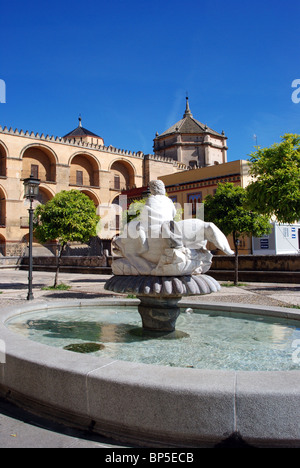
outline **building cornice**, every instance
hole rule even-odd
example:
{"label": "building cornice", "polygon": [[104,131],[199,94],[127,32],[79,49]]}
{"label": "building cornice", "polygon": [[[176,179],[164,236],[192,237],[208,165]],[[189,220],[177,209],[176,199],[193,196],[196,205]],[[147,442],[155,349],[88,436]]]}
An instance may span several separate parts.
{"label": "building cornice", "polygon": [[199,179],[193,181],[189,181],[170,184],[165,183],[166,190],[171,192],[178,192],[198,188],[203,188],[214,185],[218,185],[218,183],[222,183],[230,181],[231,182],[235,182],[240,181],[241,177],[242,177],[240,173],[236,172],[235,173],[227,174],[205,178]]}
{"label": "building cornice", "polygon": [[[180,170],[184,170],[188,167],[185,164],[168,157],[160,156],[152,154],[145,154],[141,151],[137,152],[116,148],[111,145],[109,146],[95,144],[73,139],[66,139],[61,137],[57,137],[32,132],[15,129],[0,126],[0,135],[10,135],[27,139],[36,140],[36,142],[46,142],[64,145],[71,146],[77,149],[80,148],[109,153],[109,154],[124,157],[134,158],[154,161],[159,162],[159,161],[171,164]],[[12,159],[19,159],[17,158],[11,158]]]}
{"label": "building cornice", "polygon": [[78,148],[79,147],[114,154],[141,159],[143,159],[144,155],[142,151],[137,152],[133,152],[129,150],[120,149],[116,148],[111,145],[107,146],[103,145],[99,145],[75,139],[66,139],[61,137],[55,136],[57,137],[37,133],[15,129],[0,126],[0,134],[11,135],[24,138],[32,139],[45,142],[46,141],[53,143],[71,146]]}

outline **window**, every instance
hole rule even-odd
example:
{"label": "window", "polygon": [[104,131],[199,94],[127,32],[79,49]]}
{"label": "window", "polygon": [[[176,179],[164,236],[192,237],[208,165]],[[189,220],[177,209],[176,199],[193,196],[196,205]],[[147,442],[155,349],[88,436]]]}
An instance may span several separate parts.
{"label": "window", "polygon": [[118,230],[120,229],[120,215],[116,215],[115,219],[116,223],[115,227],[117,231]]}
{"label": "window", "polygon": [[114,188],[118,190],[120,190],[120,176],[116,174],[114,176]]}
{"label": "window", "polygon": [[78,171],[77,169],[76,174],[76,185],[83,185],[83,171]]}
{"label": "window", "polygon": [[192,206],[192,215],[196,215],[197,213],[197,205],[202,203],[202,192],[197,192],[199,193],[188,194],[188,204],[189,202]]}
{"label": "window", "polygon": [[34,178],[38,179],[39,177],[38,178],[39,174],[39,166],[35,164],[31,164],[31,174]]}

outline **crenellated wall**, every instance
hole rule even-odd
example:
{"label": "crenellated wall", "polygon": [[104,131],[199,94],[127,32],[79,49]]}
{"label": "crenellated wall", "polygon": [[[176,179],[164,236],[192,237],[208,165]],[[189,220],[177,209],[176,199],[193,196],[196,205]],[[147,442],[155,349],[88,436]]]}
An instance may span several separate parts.
{"label": "crenellated wall", "polygon": [[185,166],[168,159],[151,155],[144,155],[143,151],[134,152],[129,150],[98,144],[102,140],[92,139],[88,141],[77,138],[64,138],[4,127],[0,126],[0,255],[22,255],[28,242],[28,203],[23,197],[24,191],[23,180],[32,174],[41,180],[39,199],[33,204],[45,203],[62,190],[76,189],[82,191],[94,201],[98,215],[104,218],[108,210],[113,211],[112,218],[108,220],[108,227],[102,235],[106,239],[110,239],[118,232],[115,212],[110,208],[124,189],[146,186],[150,179],[156,179],[159,175],[172,173],[183,170]]}

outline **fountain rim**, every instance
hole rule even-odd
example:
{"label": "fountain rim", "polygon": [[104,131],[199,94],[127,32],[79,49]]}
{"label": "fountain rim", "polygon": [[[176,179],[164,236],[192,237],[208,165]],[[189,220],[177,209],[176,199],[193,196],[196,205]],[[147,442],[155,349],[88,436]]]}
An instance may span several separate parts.
{"label": "fountain rim", "polygon": [[[123,440],[147,446],[169,443],[173,446],[198,446],[218,443],[235,434],[251,444],[265,445],[274,444],[300,447],[300,424],[300,374],[298,370],[288,371],[243,371],[209,370],[167,367],[121,361],[74,353],[32,341],[9,330],[5,324],[10,318],[30,311],[58,308],[105,305],[137,305],[140,300],[118,298],[100,299],[68,300],[53,302],[39,302],[7,307],[1,310],[0,327],[0,339],[5,345],[6,362],[0,365],[0,394],[13,401],[59,420],[63,419],[81,427],[89,426],[93,420],[94,431]],[[180,306],[201,309],[244,313],[263,316],[300,320],[300,310],[289,308],[230,303],[220,303],[189,301],[182,299]],[[129,408],[125,415],[120,414],[122,407]],[[178,421],[178,404],[181,416]],[[186,397],[192,404],[187,406]]]}

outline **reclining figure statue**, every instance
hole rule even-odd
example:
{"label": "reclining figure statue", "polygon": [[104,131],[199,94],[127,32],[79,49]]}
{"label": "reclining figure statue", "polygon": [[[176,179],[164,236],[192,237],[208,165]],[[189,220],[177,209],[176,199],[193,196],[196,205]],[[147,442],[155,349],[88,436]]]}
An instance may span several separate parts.
{"label": "reclining figure statue", "polygon": [[174,218],[176,214],[175,204],[165,195],[165,187],[162,181],[156,180],[149,183],[151,194],[137,219],[126,224],[121,235],[117,236],[112,243],[112,271],[114,275],[139,275],[168,276],[195,275],[207,272],[211,266],[212,255],[206,247],[207,241],[211,242],[226,254],[230,255],[234,253],[231,249],[225,236],[214,224],[194,218],[175,222]]}

